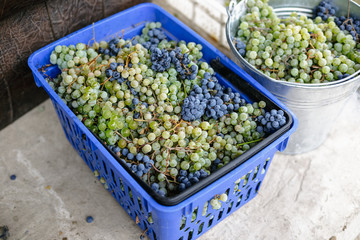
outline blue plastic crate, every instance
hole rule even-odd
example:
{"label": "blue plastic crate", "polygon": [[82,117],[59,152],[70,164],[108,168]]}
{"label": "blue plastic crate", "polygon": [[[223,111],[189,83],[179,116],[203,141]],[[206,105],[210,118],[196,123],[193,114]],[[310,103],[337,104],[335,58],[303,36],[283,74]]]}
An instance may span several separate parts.
{"label": "blue plastic crate", "polygon": [[[28,63],[33,73],[37,86],[43,87],[50,97],[52,101],[67,138],[93,172],[97,172],[107,189],[121,205],[146,233],[152,239],[178,240],[195,239],[201,235],[256,196],[275,152],[285,150],[289,136],[296,130],[298,123],[296,117],[280,102],[246,73],[219,51],[197,34],[163,9],[153,4],[140,4],[73,33],[33,53],[29,58]],[[61,71],[55,66],[47,66],[45,74],[38,70],[42,67],[49,64],[49,55],[56,45],[68,45],[80,42],[88,43],[93,37],[94,31],[96,41],[108,40],[117,35],[122,35],[122,30],[126,31],[124,38],[130,38],[135,35],[139,34],[145,23],[151,21],[160,21],[170,38],[179,40],[192,41],[203,45],[204,59],[208,61],[217,58],[229,69],[240,76],[260,93],[268,97],[273,102],[292,116],[293,121],[290,129],[285,132],[245,162],[217,180],[176,205],[168,206],[157,203],[117,161],[81,122],[46,82],[45,76],[55,77]],[[218,210],[214,210],[209,203],[213,196],[227,192],[229,200]],[[193,212],[197,213],[196,219],[192,220]],[[203,207],[207,205],[207,211],[203,214]],[[242,92],[242,96],[246,96],[246,92]],[[152,221],[148,222],[151,215]],[[225,83],[233,88],[231,84]]]}

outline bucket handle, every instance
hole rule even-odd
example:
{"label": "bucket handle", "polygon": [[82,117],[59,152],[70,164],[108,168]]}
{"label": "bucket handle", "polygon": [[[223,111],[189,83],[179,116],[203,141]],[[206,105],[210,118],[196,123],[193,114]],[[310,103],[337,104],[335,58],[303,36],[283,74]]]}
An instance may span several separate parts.
{"label": "bucket handle", "polygon": [[237,3],[237,0],[231,0],[229,4],[228,8],[226,8],[227,13],[229,17],[231,16],[232,12],[235,7]]}

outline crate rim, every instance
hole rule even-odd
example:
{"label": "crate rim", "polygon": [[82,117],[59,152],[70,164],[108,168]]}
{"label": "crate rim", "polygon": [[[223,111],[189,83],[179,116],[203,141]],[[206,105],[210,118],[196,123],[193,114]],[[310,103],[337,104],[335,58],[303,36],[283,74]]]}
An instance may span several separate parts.
{"label": "crate rim", "polygon": [[[235,175],[238,169],[248,167],[251,163],[251,159],[262,155],[272,149],[291,135],[298,128],[298,121],[294,113],[266,89],[261,85],[247,73],[226,56],[193,30],[158,5],[151,3],[142,3],[117,13],[93,23],[94,25],[110,21],[119,15],[134,11],[146,7],[150,7],[162,12],[167,17],[173,20],[200,41],[202,45],[205,45],[219,55],[223,63],[233,70],[237,75],[241,75],[245,80],[249,82],[259,91],[263,94],[269,96],[280,107],[286,110],[292,118],[293,122],[289,130],[282,135],[252,157],[248,159],[228,173],[189,197],[175,205],[164,205],[159,203],[149,194],[141,186],[117,161],[97,139],[93,141],[94,145],[100,150],[101,150],[113,166],[121,166],[116,168],[135,188],[137,192],[145,198],[155,200],[151,202],[149,213],[153,207],[159,211],[167,212],[171,211],[173,212],[181,210],[185,206],[187,206],[197,199],[202,197],[206,192],[210,192],[215,189],[219,182],[221,182],[225,178],[229,178]],[[32,53],[28,59],[28,64],[36,78],[40,81],[36,81],[36,85],[45,89],[51,98],[55,98],[57,103],[60,104],[63,109],[68,111],[70,116],[77,124],[86,135],[90,135],[94,134],[88,129],[84,125],[61,99],[46,81],[43,75],[39,72],[34,63],[34,58],[41,52],[50,48],[53,48],[60,43],[74,35],[87,31],[94,26],[90,24],[43,47]]]}

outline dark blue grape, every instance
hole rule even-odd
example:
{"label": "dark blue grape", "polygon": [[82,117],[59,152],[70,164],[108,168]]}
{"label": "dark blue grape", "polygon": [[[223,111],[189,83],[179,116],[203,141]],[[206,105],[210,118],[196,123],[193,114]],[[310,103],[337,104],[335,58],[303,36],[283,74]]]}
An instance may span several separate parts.
{"label": "dark blue grape", "polygon": [[151,187],[154,191],[158,191],[159,189],[159,184],[157,183],[153,183],[151,186]]}
{"label": "dark blue grape", "polygon": [[259,116],[256,120],[258,124],[257,129],[258,133],[271,133],[279,129],[286,124],[286,117],[284,116],[284,112],[281,110],[271,109],[270,112],[265,112],[265,114]]}

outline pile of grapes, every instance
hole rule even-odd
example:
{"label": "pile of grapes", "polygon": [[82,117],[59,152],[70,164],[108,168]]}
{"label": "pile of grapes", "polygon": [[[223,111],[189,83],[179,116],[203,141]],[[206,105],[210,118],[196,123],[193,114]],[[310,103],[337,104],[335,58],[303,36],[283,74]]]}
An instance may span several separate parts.
{"label": "pile of grapes", "polygon": [[314,8],[314,19],[310,19],[303,15],[298,16],[297,13],[292,13],[290,17],[285,19],[280,19],[273,11],[272,7],[267,4],[268,0],[248,0],[247,5],[246,14],[241,16],[239,28],[236,38],[234,40],[234,45],[239,52],[248,62],[266,75],[274,79],[291,82],[304,83],[325,83],[345,78],[351,75],[360,69],[360,46],[359,42],[360,24],[360,20],[356,18],[334,17],[337,9],[329,0],[324,0],[319,5]]}
{"label": "pile of grapes", "polygon": [[91,47],[81,43],[68,46],[56,46],[50,57],[50,62],[57,65],[62,71],[55,79],[46,79],[50,85],[77,116],[80,121],[96,135],[139,177],[161,196],[172,196],[197,183],[242,154],[273,132],[285,125],[287,120],[282,110],[265,110],[266,105],[264,101],[250,103],[245,101],[240,94],[220,84],[212,68],[202,58],[202,46],[193,42],[169,41],[159,23],[152,22],[145,25],[141,34],[131,39],[115,38],[109,41],[95,42]]}

